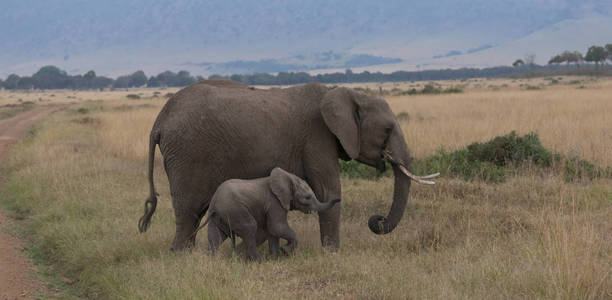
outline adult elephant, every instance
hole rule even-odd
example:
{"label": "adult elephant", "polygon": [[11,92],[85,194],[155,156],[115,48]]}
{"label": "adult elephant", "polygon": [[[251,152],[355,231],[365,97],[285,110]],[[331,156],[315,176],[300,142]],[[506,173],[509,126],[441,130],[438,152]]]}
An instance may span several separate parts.
{"label": "adult elephant", "polygon": [[[145,212],[139,223],[140,232],[147,231],[158,200],[153,181],[153,171],[155,148],[159,144],[169,182],[176,223],[176,232],[171,250],[178,251],[194,245],[195,231],[208,208],[212,195],[222,182],[231,178],[249,179],[267,176],[274,167],[280,167],[306,180],[315,192],[317,198],[323,202],[341,198],[341,189],[338,159],[354,160],[383,170],[385,158],[392,163],[395,179],[393,200],[388,217],[375,215],[370,218],[369,227],[374,233],[383,234],[391,232],[402,218],[406,205],[411,179],[422,180],[408,172],[411,159],[401,128],[388,105],[384,100],[358,93],[346,88],[331,88],[314,83],[282,89],[252,89],[234,81],[200,81],[183,89],[169,99],[157,117],[150,134],[149,163],[148,177],[150,186],[150,195],[145,204]],[[319,214],[321,245],[339,248],[340,203],[331,209]]]}

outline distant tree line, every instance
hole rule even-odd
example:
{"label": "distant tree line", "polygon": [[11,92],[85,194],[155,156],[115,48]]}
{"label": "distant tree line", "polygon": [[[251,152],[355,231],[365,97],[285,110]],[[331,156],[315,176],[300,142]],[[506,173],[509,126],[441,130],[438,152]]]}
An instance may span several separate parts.
{"label": "distant tree line", "polygon": [[604,64],[608,60],[612,61],[612,44],[607,44],[603,46],[594,45],[588,48],[586,55],[584,56],[578,51],[565,51],[552,57],[548,63],[549,65],[553,64],[557,64],[565,63],[568,65],[572,63],[579,67],[581,63],[585,62],[595,63],[597,68],[600,64]]}
{"label": "distant tree line", "polygon": [[54,66],[44,66],[31,76],[21,77],[15,74],[11,74],[4,80],[0,80],[0,87],[9,90],[50,89],[70,89],[79,90],[94,89],[115,88],[152,87],[181,87],[186,86],[204,78],[200,76],[193,77],[188,71],[180,71],[176,73],[169,71],[162,72],[156,76],[147,77],[143,71],[137,71],[130,75],[119,76],[115,79],[96,75],[95,71],[89,71],[82,75],[69,75],[64,71]]}
{"label": "distant tree line", "polygon": [[264,73],[259,73],[248,75],[233,75],[229,76],[213,75],[208,79],[229,79],[251,85],[288,85],[312,82],[331,83],[331,84],[344,83],[377,82],[425,81],[446,80],[460,80],[474,78],[483,78],[532,76],[534,74],[559,73],[559,75],[565,74],[570,75],[574,74],[581,75],[597,75],[612,74],[612,70],[601,70],[606,72],[594,72],[588,73],[589,69],[585,68],[581,72],[577,72],[574,67],[570,67],[563,65],[552,65],[544,66],[533,64],[529,65],[525,64],[520,64],[514,67],[503,66],[479,69],[479,68],[446,69],[436,70],[412,71],[399,71],[391,73],[371,72],[366,71],[359,73],[355,73],[348,69],[344,73],[340,72],[324,74],[312,75],[304,72],[290,73],[282,72],[275,75]]}
{"label": "distant tree line", "polygon": [[[534,63],[535,55],[530,53],[524,59],[517,59],[512,65],[479,69],[475,68],[449,69],[416,71],[399,71],[391,73],[372,72],[366,71],[359,73],[355,73],[348,69],[344,72],[340,72],[325,74],[311,75],[305,72],[281,72],[275,75],[264,73],[259,73],[244,75],[237,74],[229,76],[211,75],[207,79],[229,79],[251,85],[288,85],[312,82],[331,83],[368,82],[424,81],[441,80],[457,80],[482,77],[502,77],[538,74],[545,72],[567,71],[573,63],[577,68],[582,62],[595,63],[596,70],[608,60],[612,60],[612,43],[604,46],[593,46],[589,47],[585,56],[578,51],[565,51],[549,59],[548,66],[541,66]],[[143,71],[137,71],[129,75],[120,76],[115,79],[97,75],[93,70],[81,75],[69,75],[64,71],[54,66],[45,66],[31,76],[21,77],[15,74],[11,74],[4,80],[0,79],[0,88],[11,90],[44,89],[73,89],[77,90],[88,89],[149,87],[183,87],[205,78],[201,76],[193,76],[187,71],[181,71],[177,73],[166,71],[154,76],[147,77]],[[609,66],[603,74],[609,74]]]}

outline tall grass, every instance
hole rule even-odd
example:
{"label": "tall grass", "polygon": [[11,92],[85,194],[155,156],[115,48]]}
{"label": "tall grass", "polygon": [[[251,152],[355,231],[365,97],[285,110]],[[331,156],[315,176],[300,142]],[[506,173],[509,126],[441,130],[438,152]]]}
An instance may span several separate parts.
{"label": "tall grass", "polygon": [[[343,178],[341,249],[338,253],[324,253],[320,247],[316,216],[290,213],[290,223],[301,241],[296,255],[252,265],[233,255],[227,242],[217,258],[207,257],[205,249],[205,231],[199,235],[196,249],[191,252],[174,254],[169,251],[174,232],[174,217],[166,178],[158,159],[155,177],[160,199],[151,227],[146,234],[139,234],[136,226],[147,193],[146,166],[148,131],[164,100],[149,100],[144,106],[132,99],[101,102],[84,102],[50,118],[14,149],[7,163],[8,178],[0,200],[11,205],[16,213],[29,218],[27,233],[35,248],[60,274],[73,280],[80,297],[122,299],[283,298],[530,298],[599,299],[612,297],[612,228],[609,221],[612,211],[612,179],[595,179],[587,183],[567,183],[561,175],[544,176],[527,171],[508,178],[500,184],[443,178],[433,187],[414,184],[405,217],[394,232],[384,236],[372,234],[366,224],[370,214],[388,212],[393,189],[393,178],[381,177],[378,181]],[[501,90],[486,101],[477,92],[440,96],[413,96],[410,103],[391,101],[396,113],[411,105],[425,108],[426,101],[441,109],[442,102],[469,115],[462,116],[450,107],[438,112],[430,108],[424,109],[422,122],[410,121],[403,124],[410,144],[419,156],[433,154],[439,145],[462,145],[485,140],[484,134],[474,138],[475,133],[453,134],[459,131],[444,132],[443,137],[426,134],[415,140],[420,131],[440,134],[454,122],[441,115],[454,116],[456,126],[466,126],[463,130],[480,127],[466,121],[473,113],[499,110],[484,102],[509,103],[529,103],[542,114],[547,115],[537,99],[525,100],[522,93],[509,100]],[[607,153],[597,150],[610,145],[610,140],[584,142],[580,136],[569,135],[561,150],[593,143],[592,161],[607,162]],[[492,134],[518,121],[502,119],[503,127],[487,118],[482,119],[489,129],[477,131]],[[560,122],[557,135],[576,126],[596,132],[599,124],[589,127],[578,122]],[[537,130],[546,147],[548,130],[526,126],[517,130]],[[591,119],[590,110],[579,109],[580,114],[569,113],[581,120]],[[554,89],[539,92],[545,103]],[[566,99],[558,104],[579,108]],[[470,95],[483,101],[481,108],[473,101]],[[611,107],[596,101],[602,111]],[[509,113],[508,119],[516,118],[521,114]],[[461,109],[471,104],[475,111]],[[433,116],[439,121],[424,121]],[[589,152],[575,151],[587,157]],[[465,101],[463,106],[452,101]]]}
{"label": "tall grass", "polygon": [[520,136],[534,131],[540,136],[543,146],[567,157],[577,156],[601,166],[612,166],[612,130],[612,107],[609,94],[612,90],[612,80],[592,84],[586,89],[577,89],[571,85],[558,86],[539,91],[508,90],[494,91],[479,89],[460,94],[392,97],[387,98],[396,114],[405,113],[402,125],[408,144],[417,158],[424,158],[436,152],[441,148],[451,151],[462,148],[476,141],[485,141],[515,130]]}

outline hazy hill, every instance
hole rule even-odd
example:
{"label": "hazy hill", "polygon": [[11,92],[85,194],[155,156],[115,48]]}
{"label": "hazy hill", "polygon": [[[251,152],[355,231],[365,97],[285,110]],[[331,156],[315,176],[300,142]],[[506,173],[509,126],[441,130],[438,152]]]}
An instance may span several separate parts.
{"label": "hazy hill", "polygon": [[[30,74],[43,65],[54,64],[75,74],[94,69],[100,74],[117,75],[141,69],[148,73],[156,73],[168,69],[185,69],[197,74],[268,71],[357,68],[364,66],[374,69],[392,65],[413,69],[417,64],[450,65],[454,62],[444,55],[471,50],[471,56],[485,51],[495,57],[496,46],[505,46],[563,22],[598,20],[609,21],[612,14],[612,2],[597,0],[520,0],[512,1],[490,0],[390,1],[378,2],[363,0],[264,1],[229,0],[225,1],[166,0],[153,1],[133,0],[80,1],[76,0],[31,1],[3,0],[0,11],[0,77],[9,73]],[[608,30],[598,30],[595,36],[603,42],[611,36]],[[570,39],[566,44],[576,44],[571,49],[588,46]],[[492,62],[485,56],[481,64],[488,65]],[[477,59],[469,64],[480,64]]]}

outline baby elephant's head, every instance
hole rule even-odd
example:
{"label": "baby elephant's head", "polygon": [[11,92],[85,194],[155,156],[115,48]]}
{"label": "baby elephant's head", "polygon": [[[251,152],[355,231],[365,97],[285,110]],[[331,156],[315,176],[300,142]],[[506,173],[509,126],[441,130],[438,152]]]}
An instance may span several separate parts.
{"label": "baby elephant's head", "polygon": [[270,177],[270,188],[275,196],[276,196],[285,210],[299,210],[305,213],[309,213],[312,211],[322,212],[327,210],[340,201],[339,199],[323,203],[318,200],[311,188],[305,181],[295,175],[288,172],[278,167],[277,167],[272,170]]}

